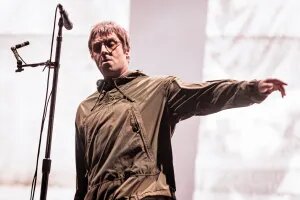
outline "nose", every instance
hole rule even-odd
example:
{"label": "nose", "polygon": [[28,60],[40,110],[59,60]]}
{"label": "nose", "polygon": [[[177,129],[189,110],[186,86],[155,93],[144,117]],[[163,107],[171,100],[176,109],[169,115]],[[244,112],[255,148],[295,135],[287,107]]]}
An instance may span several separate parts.
{"label": "nose", "polygon": [[101,45],[101,54],[108,54],[109,52],[107,48],[103,42]]}

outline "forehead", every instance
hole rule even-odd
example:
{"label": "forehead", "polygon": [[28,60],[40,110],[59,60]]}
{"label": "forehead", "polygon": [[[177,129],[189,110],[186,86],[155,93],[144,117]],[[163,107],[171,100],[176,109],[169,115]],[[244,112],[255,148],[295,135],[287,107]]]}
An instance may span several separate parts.
{"label": "forehead", "polygon": [[93,40],[92,43],[96,43],[100,41],[111,39],[118,40],[118,38],[116,34],[114,33],[109,33],[111,34],[103,35],[97,34]]}

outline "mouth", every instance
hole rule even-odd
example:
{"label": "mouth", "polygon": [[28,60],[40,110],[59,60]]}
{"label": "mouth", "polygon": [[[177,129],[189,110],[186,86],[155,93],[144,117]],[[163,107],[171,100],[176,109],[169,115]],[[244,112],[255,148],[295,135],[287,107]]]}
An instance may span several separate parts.
{"label": "mouth", "polygon": [[101,66],[110,66],[110,63],[108,63],[112,60],[108,59],[104,59],[100,62],[101,64]]}
{"label": "mouth", "polygon": [[107,62],[111,60],[107,58],[103,58],[105,59],[101,60],[101,63]]}

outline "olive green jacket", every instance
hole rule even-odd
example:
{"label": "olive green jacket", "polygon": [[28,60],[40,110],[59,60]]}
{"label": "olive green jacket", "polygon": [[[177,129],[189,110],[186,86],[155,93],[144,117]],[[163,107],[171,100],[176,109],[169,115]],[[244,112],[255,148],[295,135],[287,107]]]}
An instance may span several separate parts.
{"label": "olive green jacket", "polygon": [[176,124],[180,121],[195,115],[208,115],[226,109],[237,107],[248,106],[254,103],[259,103],[267,97],[259,93],[257,89],[257,81],[246,82],[248,81],[222,80],[210,81],[198,84],[188,84],[180,82],[176,77],[150,77],[137,71],[129,73],[125,76],[107,81],[101,80],[97,81],[98,91],[90,96],[79,105],[76,117],[76,154],[77,188],[75,196],[75,200],[141,199],[146,196],[161,195],[175,198],[175,183],[172,154],[171,139]]}

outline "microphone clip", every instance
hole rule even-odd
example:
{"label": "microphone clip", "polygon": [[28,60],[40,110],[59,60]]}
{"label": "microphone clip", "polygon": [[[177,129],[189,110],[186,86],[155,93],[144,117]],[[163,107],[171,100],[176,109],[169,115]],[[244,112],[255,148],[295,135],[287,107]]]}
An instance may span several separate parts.
{"label": "microphone clip", "polygon": [[15,72],[20,72],[24,71],[22,64],[22,61],[18,60],[17,63],[17,70],[16,68]]}
{"label": "microphone clip", "polygon": [[45,62],[36,63],[28,64],[25,62],[19,54],[17,50],[19,48],[29,45],[29,43],[27,40],[26,42],[19,44],[16,45],[11,47],[11,51],[13,52],[15,59],[16,57],[17,65],[17,70],[16,68],[15,72],[20,72],[24,71],[24,67],[30,67],[45,66],[44,70],[46,67],[53,68],[57,67],[57,63],[56,62],[52,62],[49,60]]}
{"label": "microphone clip", "polygon": [[16,58],[17,62],[17,70],[14,71],[16,72],[20,72],[24,70],[22,67],[22,59],[18,52],[17,53],[17,48],[15,47],[11,47],[11,49],[13,53],[15,58]]}

